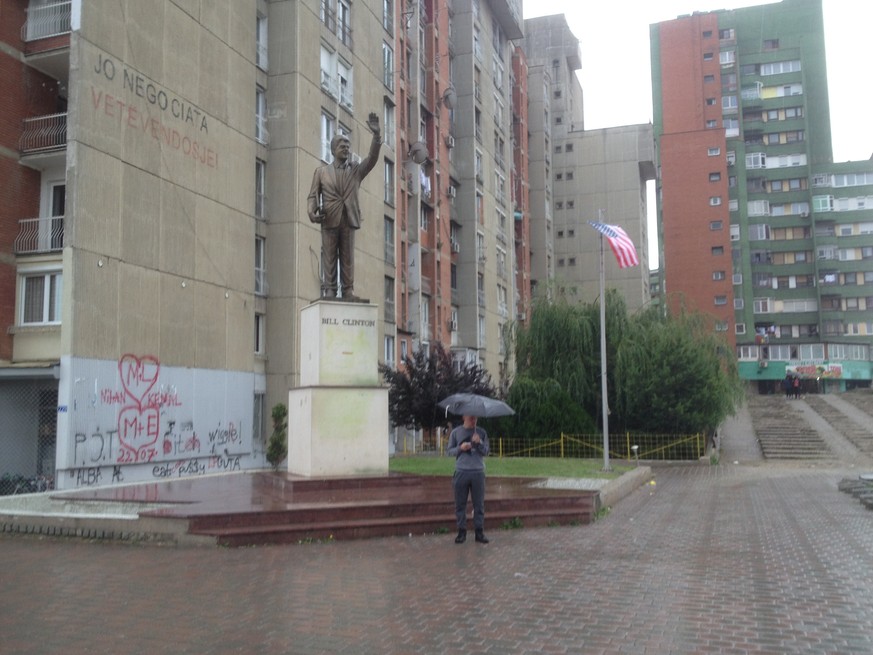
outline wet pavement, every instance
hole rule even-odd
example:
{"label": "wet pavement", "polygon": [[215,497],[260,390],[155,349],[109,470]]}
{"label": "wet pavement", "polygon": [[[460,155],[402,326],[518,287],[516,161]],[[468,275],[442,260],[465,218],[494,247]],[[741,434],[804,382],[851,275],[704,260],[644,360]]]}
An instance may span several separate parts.
{"label": "wet pavement", "polygon": [[162,547],[31,537],[0,537],[0,653],[411,653],[609,653],[873,653],[873,513],[836,487],[840,480],[866,470],[857,461],[773,463],[762,460],[744,414],[724,426],[721,464],[653,464],[651,481],[632,492],[592,526],[510,529],[485,523],[491,543],[454,545],[452,534],[235,549]]}
{"label": "wet pavement", "polygon": [[624,498],[606,517],[590,526],[503,530],[487,525],[493,543],[455,545],[451,534],[236,549],[163,548],[30,537],[0,537],[0,652],[5,653],[788,653],[873,653],[873,513],[836,488],[839,480],[858,471],[839,467],[681,464],[654,467],[653,481]]}

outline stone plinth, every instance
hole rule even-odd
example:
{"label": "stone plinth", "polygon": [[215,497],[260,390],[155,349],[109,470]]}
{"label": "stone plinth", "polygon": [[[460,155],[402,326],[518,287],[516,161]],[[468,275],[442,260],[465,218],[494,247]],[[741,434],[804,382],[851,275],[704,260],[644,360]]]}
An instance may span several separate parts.
{"label": "stone plinth", "polygon": [[372,304],[318,301],[301,311],[301,386],[289,391],[288,444],[288,472],[299,475],[317,477],[387,474],[389,453],[388,389],[380,386],[379,370],[378,307]]}
{"label": "stone plinth", "polygon": [[388,473],[389,450],[388,445],[388,389],[376,387],[302,387],[289,392],[289,439],[288,472],[309,477],[360,475],[383,475]]}
{"label": "stone plinth", "polygon": [[317,301],[301,311],[301,386],[378,386],[380,381],[378,370],[378,306],[370,304]]}

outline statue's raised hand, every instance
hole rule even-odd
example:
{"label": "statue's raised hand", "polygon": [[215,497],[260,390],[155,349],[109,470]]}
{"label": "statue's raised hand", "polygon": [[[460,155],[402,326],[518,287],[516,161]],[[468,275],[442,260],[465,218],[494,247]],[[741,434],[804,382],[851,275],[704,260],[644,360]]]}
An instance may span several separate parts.
{"label": "statue's raised hand", "polygon": [[373,133],[379,134],[381,130],[378,115],[374,112],[370,112],[368,119],[367,124]]}

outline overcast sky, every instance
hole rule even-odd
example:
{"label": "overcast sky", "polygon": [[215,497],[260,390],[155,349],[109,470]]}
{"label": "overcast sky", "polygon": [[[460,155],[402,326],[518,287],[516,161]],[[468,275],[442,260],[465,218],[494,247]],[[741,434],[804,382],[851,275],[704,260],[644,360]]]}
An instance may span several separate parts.
{"label": "overcast sky", "polygon": [[[695,12],[768,4],[765,0],[524,0],[524,18],[563,13],[573,33],[580,41],[582,67],[579,75],[584,94],[585,129],[594,129],[653,121],[652,108],[649,25]],[[873,21],[873,2],[869,0],[823,0],[823,4],[834,161],[869,159],[873,153],[873,92],[869,71]],[[649,249],[650,265],[657,266],[656,253]]]}
{"label": "overcast sky", "polygon": [[[526,0],[523,5],[525,18],[564,12],[572,31],[579,40],[582,53],[581,81],[585,95],[585,128],[591,129],[652,121],[649,25],[694,12],[767,4],[766,1],[732,0],[615,0],[605,2],[592,2],[588,0]],[[835,161],[867,159],[873,154],[873,111],[873,85],[865,68],[870,65],[871,29],[873,25],[873,3],[869,0],[823,0],[833,143]]]}

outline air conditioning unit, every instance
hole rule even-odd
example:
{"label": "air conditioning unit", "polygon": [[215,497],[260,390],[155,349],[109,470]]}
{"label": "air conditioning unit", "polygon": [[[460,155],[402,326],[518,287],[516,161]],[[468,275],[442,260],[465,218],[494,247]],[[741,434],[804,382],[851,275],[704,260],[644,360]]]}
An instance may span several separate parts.
{"label": "air conditioning unit", "polygon": [[451,251],[454,253],[459,253],[460,251],[460,244],[457,240],[452,240],[451,245]]}
{"label": "air conditioning unit", "polygon": [[458,324],[457,320],[451,320],[449,324],[449,327],[450,331],[454,332],[458,330]]}
{"label": "air conditioning unit", "polygon": [[446,194],[447,192],[448,197],[453,198],[457,197],[456,196],[456,187],[451,185],[447,188]]}
{"label": "air conditioning unit", "polygon": [[452,149],[455,145],[455,140],[453,136],[454,135],[447,135],[445,138],[445,142],[447,147]]}

